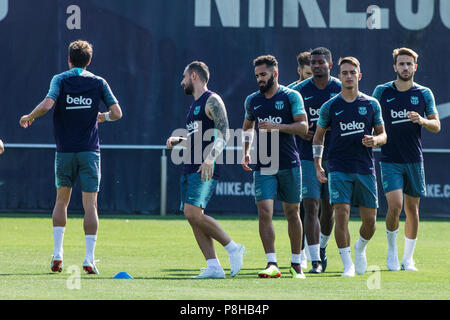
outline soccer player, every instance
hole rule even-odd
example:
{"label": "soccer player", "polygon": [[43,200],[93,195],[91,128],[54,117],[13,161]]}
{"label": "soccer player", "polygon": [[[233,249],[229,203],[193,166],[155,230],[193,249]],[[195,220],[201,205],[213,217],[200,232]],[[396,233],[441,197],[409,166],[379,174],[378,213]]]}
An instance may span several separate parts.
{"label": "soccer player", "polygon": [[[185,94],[193,96],[194,100],[187,114],[186,127],[188,131],[187,137],[182,138],[174,136],[168,138],[166,144],[169,149],[181,143],[189,148],[185,152],[190,153],[190,159],[183,164],[183,172],[180,180],[181,194],[181,209],[190,224],[198,244],[206,260],[207,268],[195,278],[199,279],[210,278],[225,278],[225,273],[216,255],[213,240],[218,241],[228,251],[232,277],[236,276],[242,267],[245,248],[242,244],[235,243],[221,227],[215,219],[204,214],[204,210],[214,191],[220,174],[221,165],[215,161],[225,148],[229,135],[229,126],[225,104],[217,93],[208,90],[207,85],[210,75],[208,66],[204,62],[194,61],[185,68],[181,85],[184,89]],[[208,141],[203,141],[203,137],[208,130],[214,130],[215,136],[214,142],[210,151],[205,151],[208,145]],[[208,153],[203,160],[203,153]],[[199,163],[196,158],[200,159]]]}
{"label": "soccer player", "polygon": [[[353,57],[346,57],[339,60],[340,71],[339,76],[342,83],[342,89],[340,93],[325,103],[321,108],[316,130],[313,140],[313,154],[317,178],[322,183],[329,182],[330,201],[334,209],[335,223],[335,238],[343,264],[343,277],[351,277],[355,276],[355,271],[359,274],[365,273],[367,265],[366,252],[366,247],[375,232],[378,203],[374,160],[372,148],[378,147],[386,143],[387,138],[384,127],[380,106],[377,100],[360,92],[358,83],[361,78],[360,65],[359,61]],[[351,205],[358,206],[362,222],[359,232],[360,235],[354,246],[355,250],[355,265],[351,259],[350,237],[348,226]],[[324,148],[324,141],[327,128],[331,128],[331,133],[328,154],[328,164],[329,168],[328,179],[322,164],[322,159]]]}
{"label": "soccer player", "polygon": [[2,140],[0,138],[0,153],[1,155],[4,151],[4,145]]}
{"label": "soccer player", "polygon": [[[88,274],[98,274],[99,272],[95,264],[94,255],[97,237],[98,223],[97,200],[100,182],[100,150],[98,130],[98,124],[107,121],[116,121],[122,117],[121,109],[107,82],[102,78],[90,73],[86,69],[91,62],[93,52],[92,45],[86,41],[79,40],[69,44],[69,56],[68,60],[69,70],[53,77],[48,94],[42,102],[30,113],[21,117],[20,124],[23,128],[27,128],[38,118],[43,116],[55,106],[53,115],[54,133],[56,143],[55,166],[55,183],[57,190],[57,195],[52,217],[53,223],[54,249],[50,268],[54,272],[61,272],[63,267],[63,241],[67,216],[67,208],[69,204],[73,187],[78,176],[81,186],[83,207],[85,212],[84,225],[86,253],[82,269]],[[101,100],[110,111],[100,113],[99,108]]]}
{"label": "soccer player", "polygon": [[[255,196],[259,219],[259,231],[267,260],[267,266],[257,276],[267,278],[276,278],[282,276],[277,264],[277,258],[275,248],[275,234],[272,221],[274,201],[277,198],[282,201],[283,209],[288,222],[288,231],[291,247],[291,265],[290,272],[294,278],[305,278],[300,265],[300,255],[302,239],[302,226],[299,214],[299,206],[301,199],[301,176],[300,161],[295,142],[295,134],[307,134],[307,116],[304,109],[301,95],[296,91],[278,84],[278,63],[275,57],[268,55],[258,57],[254,61],[254,73],[260,90],[248,96],[245,101],[245,117],[243,125],[244,137],[244,151],[242,167],[247,171],[253,171],[249,166],[251,161],[250,150],[255,124],[257,122],[257,141],[256,145],[258,152],[255,171],[253,173]],[[267,150],[272,157],[272,161],[268,165],[261,155],[261,150]],[[274,159],[278,155],[278,164]],[[279,138],[273,140],[272,135]],[[268,139],[263,139],[265,134]]]}
{"label": "soccer player", "polygon": [[291,88],[304,80],[308,79],[309,78],[313,75],[311,70],[310,61],[310,56],[311,52],[309,51],[305,51],[300,53],[299,53],[296,58],[297,58],[297,72],[299,76],[299,80],[297,80],[289,85],[288,84],[288,88]]}
{"label": "soccer player", "polygon": [[433,133],[439,132],[441,126],[432,91],[414,82],[414,75],[417,69],[418,54],[409,48],[400,48],[393,51],[394,69],[397,75],[396,80],[377,86],[374,91],[373,96],[380,102],[386,125],[386,131],[389,137],[388,141],[381,149],[380,167],[383,186],[388,205],[388,210],[386,218],[386,228],[388,244],[387,257],[387,266],[389,270],[396,271],[400,269],[396,241],[399,224],[399,218],[404,203],[406,217],[405,226],[405,240],[404,253],[401,265],[401,270],[417,271],[413,258],[413,255],[417,237],[419,221],[419,206],[420,198],[425,195],[426,190],[421,138],[422,127]]}
{"label": "soccer player", "polygon": [[[315,172],[312,148],[312,141],[319,116],[320,107],[327,101],[341,91],[341,81],[331,76],[330,71],[333,65],[332,59],[332,55],[329,49],[320,47],[313,50],[310,55],[311,61],[312,77],[296,85],[292,89],[299,91],[303,98],[305,107],[310,124],[308,133],[304,137],[296,136],[299,147],[302,171],[302,203],[305,209],[304,231],[308,242],[308,248],[312,263],[312,267],[309,273],[320,273],[325,271],[327,264],[326,249],[332,230],[334,222],[333,211],[329,201],[328,185],[320,183],[317,179]],[[324,150],[322,161],[322,166],[328,174],[328,146],[330,135],[330,130],[325,134]],[[320,222],[319,219],[319,207],[321,209]]]}

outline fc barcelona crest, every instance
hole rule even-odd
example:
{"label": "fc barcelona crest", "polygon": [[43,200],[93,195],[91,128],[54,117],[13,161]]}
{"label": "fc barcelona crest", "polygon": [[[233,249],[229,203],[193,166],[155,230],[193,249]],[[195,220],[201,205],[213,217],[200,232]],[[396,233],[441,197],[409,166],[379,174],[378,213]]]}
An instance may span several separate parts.
{"label": "fc barcelona crest", "polygon": [[416,96],[411,96],[410,98],[411,104],[416,105],[419,103],[419,98]]}
{"label": "fc barcelona crest", "polygon": [[359,114],[364,116],[365,115],[367,114],[367,108],[364,106],[360,107],[358,109]]}
{"label": "fc barcelona crest", "polygon": [[201,107],[202,106],[196,106],[194,109],[194,115],[198,115],[200,111]]}
{"label": "fc barcelona crest", "polygon": [[278,110],[282,110],[284,107],[284,102],[282,101],[276,101],[275,104],[275,108]]}

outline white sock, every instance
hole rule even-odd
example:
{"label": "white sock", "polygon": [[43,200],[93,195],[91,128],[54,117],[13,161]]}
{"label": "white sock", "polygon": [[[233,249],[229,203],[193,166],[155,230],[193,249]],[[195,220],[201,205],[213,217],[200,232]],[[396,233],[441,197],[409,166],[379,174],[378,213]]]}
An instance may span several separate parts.
{"label": "white sock", "polygon": [[277,263],[277,258],[276,253],[267,253],[266,256],[267,262],[273,262]]}
{"label": "white sock", "polygon": [[63,241],[64,237],[65,227],[61,227],[55,226],[57,227],[53,227],[53,232],[54,246],[53,255],[54,257],[63,258]]}
{"label": "white sock", "polygon": [[405,237],[405,240],[404,253],[402,261],[407,262],[412,262],[413,260],[413,255],[415,247],[416,241],[418,239],[410,239]]}
{"label": "white sock", "polygon": [[89,261],[90,262],[94,262],[94,253],[96,244],[97,236],[98,235],[85,235],[86,251],[85,259]]}
{"label": "white sock", "polygon": [[206,260],[207,264],[207,267],[210,268],[210,267],[213,268],[220,268],[221,266],[219,261],[216,257],[215,259],[210,259]]}
{"label": "white sock", "polygon": [[327,247],[329,239],[330,239],[331,235],[328,235],[328,236],[321,233],[320,234],[320,248],[322,248],[322,249]]}
{"label": "white sock", "polygon": [[306,238],[305,236],[305,238],[304,251],[306,255],[307,259],[307,260],[311,261],[311,260],[308,244]]}
{"label": "white sock", "polygon": [[238,246],[232,239],[228,244],[223,247],[227,250],[228,254],[230,254],[234,252],[238,247]]}
{"label": "white sock", "polygon": [[311,260],[312,261],[320,261],[320,251],[319,244],[315,244],[317,245],[309,245],[308,248],[310,254]]}
{"label": "white sock", "polygon": [[353,262],[351,256],[351,248],[349,247],[345,247],[347,248],[340,248],[339,251],[342,262],[343,262],[344,270],[346,270],[352,266],[353,264]]}
{"label": "white sock", "polygon": [[367,245],[369,241],[365,239],[360,236],[359,237],[359,238],[355,244],[355,249],[357,249],[361,251],[365,251]]}
{"label": "white sock", "polygon": [[386,229],[386,232],[388,244],[388,251],[391,250],[396,250],[397,247],[396,242],[397,238],[397,234],[399,230],[399,229],[392,231]]}
{"label": "white sock", "polygon": [[291,263],[300,264],[301,262],[301,254],[297,254],[291,253]]}

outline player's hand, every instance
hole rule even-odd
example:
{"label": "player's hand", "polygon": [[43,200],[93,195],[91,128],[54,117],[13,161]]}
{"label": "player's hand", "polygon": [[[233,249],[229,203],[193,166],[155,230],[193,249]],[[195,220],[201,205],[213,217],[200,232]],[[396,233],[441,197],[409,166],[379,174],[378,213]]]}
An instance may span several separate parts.
{"label": "player's hand", "polygon": [[248,166],[251,160],[250,155],[245,155],[243,158],[242,162],[242,166],[245,171],[252,171],[252,169]]}
{"label": "player's hand", "polygon": [[208,180],[212,179],[213,173],[213,162],[212,164],[208,163],[206,162],[207,161],[203,162],[197,171],[197,173],[201,172],[201,177],[202,181],[210,181]]}
{"label": "player's hand", "polygon": [[2,140],[0,138],[0,153],[1,155],[4,151],[4,145]]}
{"label": "player's hand", "polygon": [[171,149],[178,144],[183,141],[187,140],[186,138],[180,137],[169,137],[166,142],[166,145],[167,149]]}
{"label": "player's hand", "polygon": [[374,136],[370,135],[364,135],[364,138],[362,140],[362,144],[367,147],[371,148],[375,148],[377,146],[376,139]]}
{"label": "player's hand", "polygon": [[106,121],[105,114],[100,112],[98,114],[97,121],[98,123],[102,123]]}
{"label": "player's hand", "polygon": [[20,122],[20,126],[22,126],[24,128],[28,128],[34,122],[34,118],[33,118],[29,115],[25,115],[21,117]]}
{"label": "player's hand", "polygon": [[328,182],[328,178],[327,177],[324,169],[323,168],[320,168],[316,169],[316,176],[319,181],[319,182],[323,183],[327,183]]}
{"label": "player's hand", "polygon": [[407,113],[407,117],[414,123],[421,125],[423,125],[424,121],[424,118],[420,116],[417,112],[412,111]]}
{"label": "player's hand", "polygon": [[[310,141],[313,139],[314,135],[315,132],[313,130],[308,130],[308,131],[305,135],[301,135],[301,137],[303,140]],[[314,124],[312,122],[309,126],[309,129],[311,129],[312,128]]]}
{"label": "player's hand", "polygon": [[272,130],[278,129],[278,128],[277,124],[270,122],[264,121],[262,122],[258,122],[258,129],[261,130],[267,130],[269,133]]}

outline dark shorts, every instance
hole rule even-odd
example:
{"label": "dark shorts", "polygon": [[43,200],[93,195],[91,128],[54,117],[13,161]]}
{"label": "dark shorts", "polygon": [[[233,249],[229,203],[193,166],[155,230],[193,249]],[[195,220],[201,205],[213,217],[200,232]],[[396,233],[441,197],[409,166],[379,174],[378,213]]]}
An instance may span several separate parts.
{"label": "dark shorts", "polygon": [[186,203],[204,209],[206,208],[208,202],[213,194],[217,184],[217,179],[211,179],[207,181],[201,181],[201,173],[192,173],[190,174],[181,175],[180,180],[180,188],[181,198],[180,211],[184,211],[184,204]]}
{"label": "dark shorts", "polygon": [[56,188],[67,187],[73,187],[78,176],[80,178],[81,190],[83,192],[98,192],[99,190],[101,176],[100,167],[100,152],[88,152],[66,153],[56,152],[55,157],[55,184]]}
{"label": "dark shorts", "polygon": [[295,168],[279,170],[276,174],[270,175],[265,175],[258,171],[254,171],[254,178],[255,200],[257,202],[262,200],[271,199],[275,200],[277,199],[283,202],[290,203],[297,203],[301,202],[301,168],[297,165]]}

